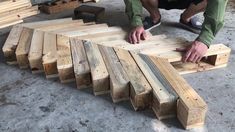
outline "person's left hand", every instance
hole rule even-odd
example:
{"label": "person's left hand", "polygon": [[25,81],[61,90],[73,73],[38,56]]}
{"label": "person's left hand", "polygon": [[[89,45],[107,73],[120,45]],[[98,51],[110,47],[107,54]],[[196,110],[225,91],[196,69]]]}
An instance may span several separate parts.
{"label": "person's left hand", "polygon": [[191,42],[193,43],[186,49],[177,48],[176,51],[185,51],[187,52],[183,55],[182,60],[184,62],[191,62],[195,63],[196,62],[198,63],[203,57],[206,53],[208,49],[207,45],[199,41],[193,41],[195,42]]}

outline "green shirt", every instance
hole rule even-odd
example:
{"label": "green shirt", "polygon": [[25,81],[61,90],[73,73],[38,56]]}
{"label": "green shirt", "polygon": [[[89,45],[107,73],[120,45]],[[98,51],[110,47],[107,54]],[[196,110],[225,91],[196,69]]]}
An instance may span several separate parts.
{"label": "green shirt", "polygon": [[[209,47],[215,36],[218,32],[223,26],[224,24],[224,19],[225,11],[228,0],[208,0],[206,9],[204,15],[205,18],[203,23],[201,32],[197,38],[196,40],[197,40],[204,43],[205,44]],[[140,0],[124,0],[126,5],[126,12],[130,20],[131,25],[135,27],[135,26],[139,26],[143,25],[142,22],[142,5]]]}

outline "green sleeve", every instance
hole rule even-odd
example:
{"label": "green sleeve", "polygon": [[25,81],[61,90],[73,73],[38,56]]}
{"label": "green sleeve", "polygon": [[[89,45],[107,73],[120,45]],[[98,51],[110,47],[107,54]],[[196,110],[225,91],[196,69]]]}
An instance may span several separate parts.
{"label": "green sleeve", "polygon": [[196,40],[197,40],[204,43],[205,44],[209,47],[211,43],[220,29],[223,27],[224,23],[224,19],[225,11],[228,0],[208,0],[207,6],[205,11],[204,16],[205,18],[203,23],[201,32]]}
{"label": "green sleeve", "polygon": [[140,0],[124,0],[124,1],[126,5],[126,14],[128,15],[130,22],[131,26],[133,26],[134,27],[143,25],[142,22],[142,17],[141,19],[142,13],[142,5]]}

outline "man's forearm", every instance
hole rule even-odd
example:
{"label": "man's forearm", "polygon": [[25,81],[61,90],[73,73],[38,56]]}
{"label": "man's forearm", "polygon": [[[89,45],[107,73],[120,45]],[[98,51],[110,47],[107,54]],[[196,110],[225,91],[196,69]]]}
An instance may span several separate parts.
{"label": "man's forearm", "polygon": [[202,30],[197,40],[202,42],[208,46],[209,47],[211,43],[215,37],[215,36],[222,27],[223,27],[224,23],[224,16],[226,7],[228,0],[208,0],[207,6],[206,10],[204,14],[205,19],[204,22],[202,26]]}
{"label": "man's forearm", "polygon": [[128,15],[130,22],[131,26],[135,27],[138,26],[143,25],[142,22],[141,15],[142,17],[142,5],[140,0],[124,0],[124,1],[126,5],[126,14]]}

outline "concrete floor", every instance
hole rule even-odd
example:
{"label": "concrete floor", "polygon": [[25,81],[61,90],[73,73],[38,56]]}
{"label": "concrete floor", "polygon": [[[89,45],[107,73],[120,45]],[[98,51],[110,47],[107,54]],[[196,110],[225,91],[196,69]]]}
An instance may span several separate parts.
{"label": "concrete floor", "polygon": [[[172,132],[184,131],[177,119],[173,119],[162,121],[156,119],[154,113],[150,110],[135,112],[131,106],[130,102],[125,102],[113,104],[109,96],[93,96],[91,89],[81,90],[76,89],[75,83],[67,84],[62,84],[57,80],[46,80],[44,74],[31,74],[30,70],[21,70],[16,66],[9,66],[4,63],[2,52],[0,52],[0,132],[10,132],[14,131],[19,132],[78,132],[106,132],[115,131],[126,132],[141,132],[143,131],[148,132],[155,131],[163,132],[174,131]],[[202,128],[193,129],[189,131],[202,132],[206,131],[213,132],[230,132],[235,131],[235,52],[235,12],[234,3],[230,2],[225,17],[225,26],[217,36],[214,43],[223,43],[232,48],[232,53],[230,58],[228,67],[226,68],[200,73],[185,75],[186,79],[205,100],[209,107],[206,120],[206,125]],[[196,39],[197,35],[180,28],[177,24],[181,11],[177,10],[173,10],[169,11],[161,10],[163,24],[158,28],[152,30],[153,34],[165,34],[171,37],[184,37],[190,40]],[[127,25],[127,19],[124,15],[124,5],[122,1],[101,0],[97,5],[106,7],[106,12],[105,21],[112,25]],[[73,12],[69,11],[62,14],[50,16],[43,14],[26,19],[27,22],[47,19],[52,19],[60,17],[70,16]],[[7,36],[8,28],[0,30],[0,46],[1,48]]]}

